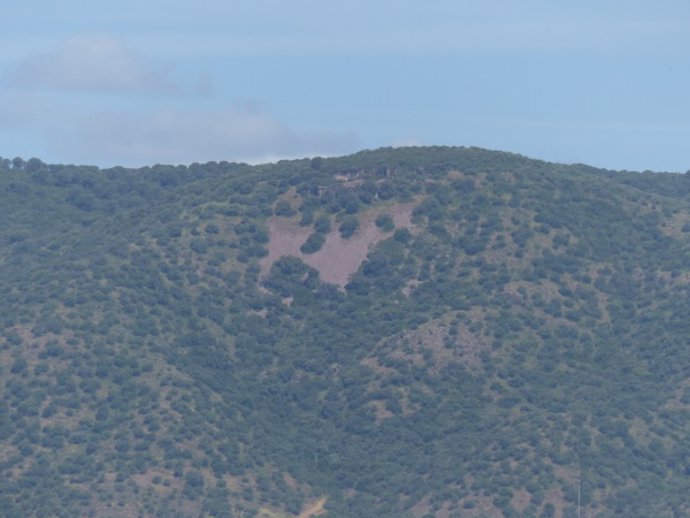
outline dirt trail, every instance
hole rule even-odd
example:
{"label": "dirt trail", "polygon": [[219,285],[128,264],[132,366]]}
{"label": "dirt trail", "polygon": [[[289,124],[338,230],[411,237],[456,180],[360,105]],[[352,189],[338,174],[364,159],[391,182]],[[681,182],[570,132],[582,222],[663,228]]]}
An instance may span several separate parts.
{"label": "dirt trail", "polygon": [[305,508],[298,516],[298,518],[311,518],[322,515],[326,513],[324,506],[327,501],[327,497],[323,497],[318,500]]}
{"label": "dirt trail", "polygon": [[[324,507],[328,497],[323,497],[306,506],[296,518],[312,518],[323,515],[327,512]],[[259,512],[259,518],[284,518],[295,517],[292,514],[288,515],[268,509],[262,508]]]}

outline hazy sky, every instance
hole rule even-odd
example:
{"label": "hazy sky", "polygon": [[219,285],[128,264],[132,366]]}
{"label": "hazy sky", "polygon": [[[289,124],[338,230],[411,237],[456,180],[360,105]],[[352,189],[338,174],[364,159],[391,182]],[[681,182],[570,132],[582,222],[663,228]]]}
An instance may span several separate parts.
{"label": "hazy sky", "polygon": [[552,161],[577,162],[618,169],[690,170],[690,3],[686,0],[567,0],[425,0],[350,0],[343,2],[308,0],[121,0],[114,2],[71,0],[10,0],[3,4],[3,29],[0,33],[0,157],[38,157],[48,162],[137,165],[217,160],[261,161],[284,157],[341,154],[365,148],[414,144],[472,145],[515,152]]}

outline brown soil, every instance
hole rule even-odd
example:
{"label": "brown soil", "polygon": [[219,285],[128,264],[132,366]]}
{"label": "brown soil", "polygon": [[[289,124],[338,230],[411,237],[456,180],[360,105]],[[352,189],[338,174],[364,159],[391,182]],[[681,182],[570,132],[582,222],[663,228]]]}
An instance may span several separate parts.
{"label": "brown soil", "polygon": [[298,518],[311,518],[325,514],[327,512],[324,507],[327,500],[327,497],[323,497],[318,500],[310,505],[309,505],[299,514]]}
{"label": "brown soil", "polygon": [[376,419],[376,423],[378,424],[385,420],[395,416],[392,412],[386,408],[386,403],[383,401],[376,400],[374,401],[370,401],[367,405],[374,408]]}
{"label": "brown soil", "polygon": [[525,512],[524,511],[530,503],[531,499],[531,495],[526,489],[520,489],[515,491],[513,496],[511,500],[511,506],[521,514]]}
{"label": "brown soil", "polygon": [[322,281],[344,287],[352,274],[356,272],[367,256],[371,247],[380,241],[390,236],[391,232],[382,232],[375,224],[376,217],[384,211],[390,214],[397,228],[412,228],[411,218],[415,203],[408,203],[359,215],[360,226],[357,232],[349,239],[343,239],[337,229],[328,234],[322,248],[314,254],[304,254],[299,250],[313,230],[309,227],[301,227],[295,218],[272,217],[268,221],[269,235],[268,254],[260,263],[262,275],[266,276],[275,261],[284,256],[293,256],[301,259],[319,272]]}
{"label": "brown soil", "polygon": [[[296,518],[313,518],[328,513],[324,507],[328,497],[323,497],[318,500],[306,506]],[[287,518],[287,515],[281,512],[273,511],[267,508],[261,508],[259,511],[259,518]],[[296,516],[291,514],[290,516]]]}

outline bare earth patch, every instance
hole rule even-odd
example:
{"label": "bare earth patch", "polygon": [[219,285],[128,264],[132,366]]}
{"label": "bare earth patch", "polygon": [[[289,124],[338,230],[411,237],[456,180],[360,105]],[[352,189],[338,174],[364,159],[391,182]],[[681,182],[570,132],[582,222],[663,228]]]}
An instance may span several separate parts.
{"label": "bare earth patch", "polygon": [[327,235],[324,245],[318,252],[311,254],[304,254],[299,250],[312,232],[312,227],[301,227],[296,218],[274,217],[269,218],[268,223],[269,234],[268,255],[260,261],[262,275],[266,276],[274,262],[284,256],[292,256],[297,257],[318,271],[322,281],[336,285],[342,288],[346,285],[351,275],[356,272],[367,256],[371,247],[380,241],[389,237],[392,232],[383,232],[375,224],[376,217],[382,213],[389,213],[397,228],[412,228],[411,217],[416,202],[383,208],[358,215],[360,226],[356,233],[348,239],[343,239],[336,228]]}
{"label": "bare earth patch", "polygon": [[311,518],[322,515],[326,513],[324,506],[327,500],[327,497],[323,497],[318,500],[310,505],[309,505],[299,514],[299,518]]}
{"label": "bare earth patch", "polygon": [[389,418],[394,417],[395,414],[386,408],[386,402],[378,400],[369,401],[368,405],[374,408],[376,419],[376,423],[378,424]]}
{"label": "bare earth patch", "polygon": [[[323,497],[309,504],[301,511],[297,518],[314,518],[322,515],[327,512],[324,507],[327,501],[327,497]],[[296,516],[294,515],[287,515],[283,513],[266,508],[261,508],[258,513],[259,518],[288,518],[288,516]]]}
{"label": "bare earth patch", "polygon": [[531,494],[524,489],[520,489],[515,491],[511,500],[511,506],[521,514],[522,514],[530,503],[531,499]]}

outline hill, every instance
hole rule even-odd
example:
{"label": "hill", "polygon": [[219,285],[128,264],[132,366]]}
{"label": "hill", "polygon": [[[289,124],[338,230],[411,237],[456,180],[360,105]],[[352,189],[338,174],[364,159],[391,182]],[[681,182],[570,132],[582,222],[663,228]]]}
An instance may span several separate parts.
{"label": "hill", "polygon": [[690,513],[690,446],[686,438],[690,409],[690,175],[605,171],[582,165],[559,165],[483,149],[434,147],[367,150],[348,157],[304,159],[257,166],[228,162],[128,169],[45,164],[38,160],[0,160],[0,508],[4,516],[183,517],[456,517],[576,516],[578,495],[584,516],[680,516]]}

